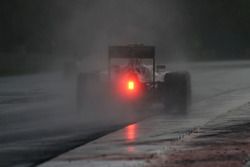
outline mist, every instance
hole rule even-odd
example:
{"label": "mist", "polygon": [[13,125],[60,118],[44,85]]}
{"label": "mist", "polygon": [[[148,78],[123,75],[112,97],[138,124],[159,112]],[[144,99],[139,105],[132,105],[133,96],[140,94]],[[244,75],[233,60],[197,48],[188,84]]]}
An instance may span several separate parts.
{"label": "mist", "polygon": [[107,47],[110,45],[123,45],[136,43],[155,46],[157,51],[156,55],[158,61],[195,61],[218,60],[248,59],[249,55],[249,7],[250,3],[244,0],[225,2],[223,0],[215,1],[204,0],[203,2],[195,0],[189,2],[181,0],[109,0],[105,1],[101,0],[55,0],[51,1],[27,0],[23,2],[18,0],[9,1],[5,0],[0,2],[2,14],[0,17],[1,25],[0,32],[1,36],[0,43],[1,73],[14,73],[38,71],[41,69],[54,69],[60,67],[65,60],[84,60],[86,68],[92,68],[97,65],[100,68],[104,68],[107,61]]}
{"label": "mist", "polygon": [[[1,131],[0,156],[0,166],[30,166],[52,158],[77,146],[85,144],[130,124],[139,122],[159,114],[159,118],[146,126],[150,127],[144,130],[148,132],[160,130],[160,134],[165,134],[164,130],[172,136],[179,130],[181,135],[188,125],[195,124],[196,128],[222,113],[222,109],[245,101],[250,96],[247,92],[250,82],[248,78],[250,64],[248,60],[250,55],[250,9],[250,0],[228,1],[222,0],[87,0],[0,0],[0,75]],[[156,65],[161,64],[164,70],[161,74],[158,70],[156,84],[147,80],[137,80],[142,74],[142,79],[147,79],[146,74],[154,75],[152,66],[147,66],[136,60],[135,66],[129,70],[126,65],[116,66],[111,63],[111,70],[116,73],[112,79],[107,70],[108,64],[108,47],[112,45],[128,45],[131,44],[142,44],[155,47]],[[143,128],[134,131],[145,140],[144,136],[155,137],[162,143],[162,136],[145,134]],[[123,71],[132,70],[136,77],[122,77]],[[112,138],[114,142],[126,141],[126,135],[122,134],[118,140]],[[134,92],[130,96],[126,96],[132,82]],[[156,126],[158,122],[164,122],[161,129]],[[168,85],[174,79],[179,81]],[[179,109],[184,109],[181,113],[177,113]],[[138,92],[137,100],[133,99]],[[142,142],[136,142],[142,147]],[[125,147],[130,145],[123,143]]]}
{"label": "mist", "polygon": [[[81,1],[76,0],[72,1],[61,1],[28,1],[24,3],[18,2],[11,4],[6,2],[4,6],[9,6],[10,9],[19,9],[11,16],[14,21],[14,25],[9,24],[10,20],[6,15],[4,23],[6,27],[10,26],[12,31],[17,32],[11,35],[10,43],[4,44],[2,49],[2,59],[11,62],[18,57],[25,57],[27,66],[30,64],[39,64],[37,66],[59,66],[67,59],[80,60],[84,59],[85,65],[90,67],[97,66],[104,68],[107,61],[107,49],[109,45],[143,44],[156,46],[159,60],[163,59],[173,59],[186,60],[183,34],[187,33],[188,29],[188,23],[183,17],[182,3],[175,1],[165,1],[141,0],[133,1],[111,0],[105,1],[99,0],[91,1],[87,0]],[[10,61],[4,52],[11,52],[13,57]],[[14,20],[21,19],[21,23]],[[22,64],[24,64],[24,60],[21,59]],[[7,39],[7,35],[3,36]]]}
{"label": "mist", "polygon": [[91,57],[91,63],[87,62],[87,64],[97,64],[96,57],[99,62],[106,62],[107,56],[107,49],[109,45],[117,45],[138,44],[153,45],[157,47],[157,53],[159,59],[169,59],[173,58],[178,59],[185,59],[184,53],[185,48],[182,44],[183,34],[189,28],[182,15],[181,5],[174,1],[167,1],[139,0],[135,2],[131,0],[125,1],[110,0],[108,1],[95,1],[88,6],[88,8],[84,10],[84,6],[79,5],[72,14],[72,18],[66,25],[61,33],[68,41],[72,41],[73,47],[75,47],[76,53],[79,57]]}

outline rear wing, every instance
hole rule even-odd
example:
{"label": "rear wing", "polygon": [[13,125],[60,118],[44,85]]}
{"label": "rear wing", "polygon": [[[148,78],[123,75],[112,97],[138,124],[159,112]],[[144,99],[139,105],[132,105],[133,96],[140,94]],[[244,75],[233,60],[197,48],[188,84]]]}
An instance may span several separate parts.
{"label": "rear wing", "polygon": [[147,59],[154,59],[155,57],[155,47],[151,46],[143,46],[138,45],[134,46],[110,46],[109,49],[109,59],[116,58],[130,58]]}
{"label": "rear wing", "polygon": [[153,85],[155,82],[155,47],[153,46],[135,45],[130,45],[126,46],[110,46],[109,49],[109,58],[108,62],[109,70],[109,77],[110,75],[110,71],[111,59],[150,59],[152,60],[153,68]]}

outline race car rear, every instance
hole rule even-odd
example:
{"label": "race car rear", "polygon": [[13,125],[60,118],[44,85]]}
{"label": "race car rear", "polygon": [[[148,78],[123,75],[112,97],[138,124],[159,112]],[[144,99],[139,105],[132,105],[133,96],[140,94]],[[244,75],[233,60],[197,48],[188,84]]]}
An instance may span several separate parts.
{"label": "race car rear", "polygon": [[135,45],[130,45],[126,46],[113,46],[109,47],[108,69],[106,72],[92,73],[85,74],[81,72],[78,77],[77,88],[77,95],[78,107],[82,107],[86,102],[89,103],[97,104],[108,99],[118,102],[122,105],[126,105],[147,106],[155,102],[164,104],[167,111],[174,110],[180,112],[187,112],[189,108],[191,100],[191,89],[190,76],[188,72],[172,72],[166,71],[162,65],[156,67],[155,62],[155,49],[153,46]]}

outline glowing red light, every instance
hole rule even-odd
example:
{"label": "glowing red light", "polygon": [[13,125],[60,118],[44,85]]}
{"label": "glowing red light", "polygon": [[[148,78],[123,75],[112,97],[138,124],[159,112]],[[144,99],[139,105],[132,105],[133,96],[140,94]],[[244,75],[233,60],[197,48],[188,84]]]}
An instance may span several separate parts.
{"label": "glowing red light", "polygon": [[128,84],[127,85],[129,90],[134,90],[135,88],[135,83],[132,81],[128,81]]}
{"label": "glowing red light", "polygon": [[142,91],[142,85],[139,80],[137,75],[133,73],[125,73],[121,75],[117,79],[116,89],[119,96],[117,96],[124,100],[124,102],[139,99],[141,97]]}

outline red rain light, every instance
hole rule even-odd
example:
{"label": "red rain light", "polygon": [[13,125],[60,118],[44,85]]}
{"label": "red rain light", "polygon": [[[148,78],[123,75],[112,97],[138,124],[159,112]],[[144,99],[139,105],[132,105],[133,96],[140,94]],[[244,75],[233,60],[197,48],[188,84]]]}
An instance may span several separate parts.
{"label": "red rain light", "polygon": [[127,84],[128,91],[129,90],[134,90],[135,89],[135,85],[134,81],[129,80]]}
{"label": "red rain light", "polygon": [[140,82],[136,74],[135,74],[131,72],[126,72],[128,73],[124,73],[118,78],[117,79],[116,87],[118,95],[125,100],[135,100],[141,97],[142,90],[141,89],[142,87]]}

